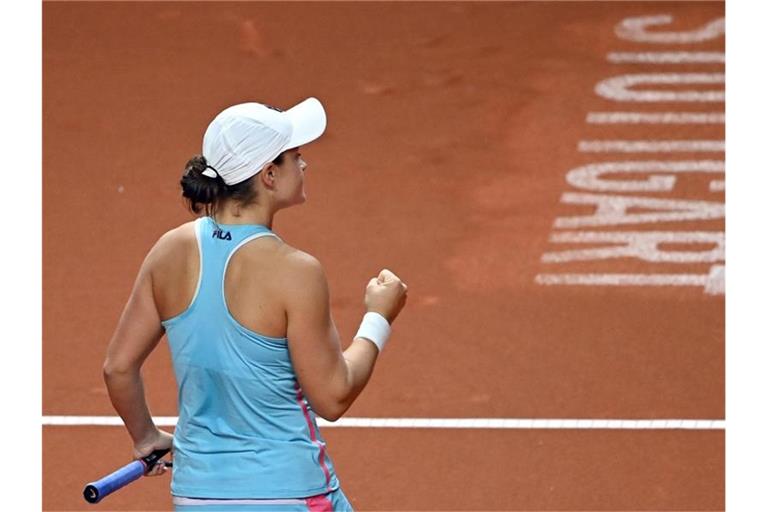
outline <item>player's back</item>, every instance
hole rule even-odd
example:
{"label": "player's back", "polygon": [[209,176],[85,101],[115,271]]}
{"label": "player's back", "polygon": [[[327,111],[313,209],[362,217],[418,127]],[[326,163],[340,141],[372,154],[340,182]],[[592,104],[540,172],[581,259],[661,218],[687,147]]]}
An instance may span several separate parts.
{"label": "player's back", "polygon": [[[338,487],[333,465],[325,453],[325,443],[317,428],[315,415],[302,393],[292,367],[285,336],[272,336],[250,328],[233,316],[234,309],[242,310],[246,323],[279,332],[284,315],[279,315],[279,301],[269,301],[270,287],[279,286],[279,273],[266,267],[277,263],[283,242],[265,226],[254,224],[216,225],[210,217],[204,217],[179,228],[178,241],[165,258],[161,253],[153,277],[153,288],[169,342],[179,393],[179,419],[174,436],[174,465],[172,492],[176,496],[226,498],[292,498],[323,493]],[[171,297],[174,286],[183,295],[188,292],[186,307]],[[189,243],[189,233],[194,234],[194,246]],[[252,316],[246,314],[249,310],[263,312]],[[235,308],[227,304],[233,299],[238,300]],[[253,309],[246,303],[255,302]]]}

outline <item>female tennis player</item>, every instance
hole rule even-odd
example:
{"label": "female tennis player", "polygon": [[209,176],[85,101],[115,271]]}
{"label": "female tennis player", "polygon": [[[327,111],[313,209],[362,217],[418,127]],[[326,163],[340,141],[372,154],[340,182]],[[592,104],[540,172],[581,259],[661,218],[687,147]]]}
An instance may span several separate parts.
{"label": "female tennis player", "polygon": [[[378,355],[390,336],[392,323],[406,303],[407,286],[387,268],[368,281],[363,300],[367,311],[351,344],[343,352],[329,306],[329,288],[319,260],[285,243],[272,229],[275,212],[305,202],[304,177],[307,166],[298,148],[318,138],[325,131],[326,113],[318,100],[312,97],[285,111],[257,103],[245,103],[226,108],[209,125],[204,136],[202,153],[189,160],[181,179],[182,195],[198,218],[164,234],[147,254],[107,351],[103,372],[110,397],[133,441],[136,459],[157,449],[172,448],[174,457],[171,490],[176,511],[241,510],[352,510],[343,492],[316,422],[316,414],[333,422],[342,416],[366,385]],[[179,421],[173,435],[155,427],[146,402],[139,369],[165,333],[168,339],[178,388]],[[156,464],[149,475],[165,474],[164,464]]]}

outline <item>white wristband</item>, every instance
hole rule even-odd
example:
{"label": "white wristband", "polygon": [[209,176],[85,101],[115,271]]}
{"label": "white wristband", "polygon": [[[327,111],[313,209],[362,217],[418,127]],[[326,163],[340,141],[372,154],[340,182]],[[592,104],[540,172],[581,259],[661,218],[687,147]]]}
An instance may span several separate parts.
{"label": "white wristband", "polygon": [[382,351],[391,333],[391,327],[387,320],[380,314],[375,312],[367,312],[364,316],[355,338],[364,338],[374,343],[377,347],[379,352]]}

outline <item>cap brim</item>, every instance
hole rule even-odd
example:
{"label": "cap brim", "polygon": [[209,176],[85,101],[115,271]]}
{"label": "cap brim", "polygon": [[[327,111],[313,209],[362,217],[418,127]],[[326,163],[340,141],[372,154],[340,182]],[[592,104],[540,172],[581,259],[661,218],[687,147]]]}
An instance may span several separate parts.
{"label": "cap brim", "polygon": [[326,115],[323,107],[319,100],[313,97],[310,97],[282,113],[290,120],[293,127],[291,139],[285,149],[292,149],[306,144],[318,138],[324,133],[326,126]]}

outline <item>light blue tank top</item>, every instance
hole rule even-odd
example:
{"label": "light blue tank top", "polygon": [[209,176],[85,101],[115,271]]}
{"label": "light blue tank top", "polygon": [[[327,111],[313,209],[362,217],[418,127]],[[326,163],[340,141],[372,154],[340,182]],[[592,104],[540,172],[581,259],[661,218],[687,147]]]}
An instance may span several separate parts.
{"label": "light blue tank top", "polygon": [[229,261],[235,251],[249,241],[262,236],[277,236],[264,225],[246,225],[216,224],[209,216],[195,220],[201,270],[196,293],[188,309],[176,316],[163,322],[170,348],[178,389],[179,419],[174,435],[174,462],[171,491],[175,496],[211,498],[300,498],[324,493],[337,489],[339,483],[316,422],[316,416],[300,389],[290,360],[286,338],[269,337],[248,329],[235,320],[227,308],[224,292],[224,275]]}

